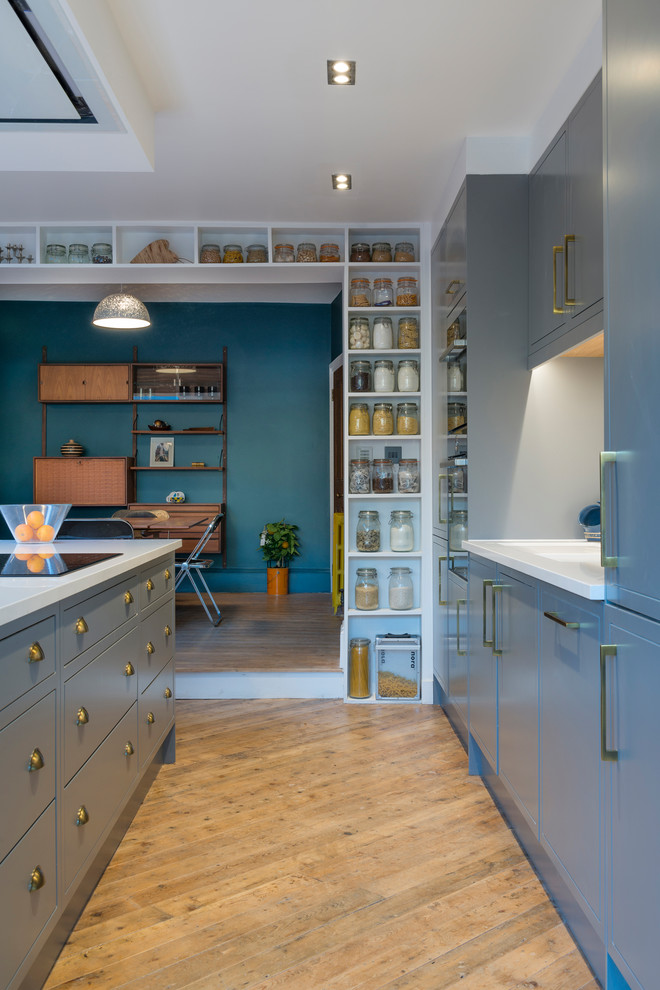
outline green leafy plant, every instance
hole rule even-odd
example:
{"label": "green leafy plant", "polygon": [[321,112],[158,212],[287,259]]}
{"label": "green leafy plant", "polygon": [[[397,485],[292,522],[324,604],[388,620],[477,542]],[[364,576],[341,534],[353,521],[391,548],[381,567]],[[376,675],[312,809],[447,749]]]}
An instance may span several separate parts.
{"label": "green leafy plant", "polygon": [[290,559],[300,555],[300,543],[296,534],[298,529],[298,525],[290,524],[283,519],[278,522],[265,525],[260,537],[260,547],[263,559],[267,562],[268,566],[281,568],[288,567]]}

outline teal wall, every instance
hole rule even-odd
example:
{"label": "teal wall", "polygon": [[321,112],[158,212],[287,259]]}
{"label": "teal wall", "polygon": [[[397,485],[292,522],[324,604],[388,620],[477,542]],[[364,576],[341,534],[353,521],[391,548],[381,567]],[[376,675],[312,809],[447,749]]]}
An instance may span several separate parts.
{"label": "teal wall", "polygon": [[[37,366],[46,345],[50,362],[132,361],[133,345],[137,345],[139,362],[220,361],[223,346],[228,347],[227,569],[214,568],[208,581],[214,590],[265,591],[265,566],[258,551],[259,533],[264,523],[284,518],[299,525],[303,555],[291,564],[290,585],[291,592],[330,590],[329,413],[328,367],[337,342],[337,304],[270,304],[148,303],[153,326],[143,331],[116,332],[91,327],[92,303],[4,302],[0,304],[0,341],[5,375],[2,402],[5,441],[1,453],[0,499],[7,504],[32,500],[32,457],[41,453],[41,406],[37,400]],[[83,444],[88,455],[130,455],[132,406],[104,404],[81,405],[48,406],[48,455],[58,455],[60,445],[72,437]],[[169,477],[138,471],[138,501],[163,501],[171,489],[181,488],[191,501],[220,501],[220,474],[175,472]],[[203,454],[211,440],[175,437],[175,466],[179,442],[187,445],[181,462],[211,459]],[[176,418],[175,409],[146,410],[179,428],[193,424]],[[207,410],[195,410],[198,425],[213,425]],[[115,506],[71,513],[102,516]]]}

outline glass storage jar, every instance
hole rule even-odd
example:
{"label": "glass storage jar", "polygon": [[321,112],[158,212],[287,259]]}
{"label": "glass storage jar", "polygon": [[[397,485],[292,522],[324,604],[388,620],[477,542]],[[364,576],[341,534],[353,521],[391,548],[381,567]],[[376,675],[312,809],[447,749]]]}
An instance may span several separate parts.
{"label": "glass storage jar", "polygon": [[458,321],[454,321],[447,329],[447,347],[451,346],[455,340],[461,339],[461,334],[460,325]]}
{"label": "glass storage jar", "polygon": [[465,432],[466,424],[466,404],[457,402],[450,402],[447,406],[447,426],[449,433],[460,429],[461,432]]}
{"label": "glass storage jar", "polygon": [[393,471],[393,465],[391,459],[374,459],[373,463],[372,482],[372,491],[376,493],[392,493],[394,488]]}
{"label": "glass storage jar", "polygon": [[418,298],[417,279],[411,276],[403,276],[398,278],[397,283],[396,305],[401,307],[418,305]]}
{"label": "glass storage jar", "polygon": [[413,392],[419,391],[419,365],[418,361],[410,359],[399,360],[397,378],[398,390],[404,392],[410,391]]}
{"label": "glass storage jar", "polygon": [[319,257],[320,262],[340,262],[340,254],[338,245],[336,243],[329,242],[321,244],[320,248]]}
{"label": "glass storage jar", "polygon": [[412,552],[414,544],[414,539],[412,517],[412,512],[409,510],[392,510],[389,521],[390,527],[390,550],[394,552]]}
{"label": "glass storage jar", "polygon": [[370,642],[368,638],[357,637],[350,640],[348,691],[349,697],[361,699],[369,697],[370,693],[369,686],[369,650]]}
{"label": "glass storage jar", "polygon": [[364,278],[356,278],[351,280],[349,298],[349,306],[354,307],[371,306],[371,289],[369,280]]}
{"label": "glass storage jar", "polygon": [[361,610],[374,610],[379,608],[379,590],[377,569],[373,568],[357,568],[355,586],[355,608]]}
{"label": "glass storage jar", "polygon": [[237,244],[229,244],[225,246],[223,256],[223,263],[228,264],[243,263],[243,256],[242,247]]}
{"label": "glass storage jar", "polygon": [[356,549],[361,552],[369,552],[374,553],[380,550],[381,542],[379,512],[375,510],[369,510],[365,509],[359,511],[356,529]]}
{"label": "glass storage jar", "polygon": [[392,280],[389,278],[374,278],[373,297],[373,306],[392,306],[394,301],[393,288]]}
{"label": "glass storage jar", "polygon": [[313,263],[317,262],[317,253],[315,244],[310,242],[300,242],[297,249],[296,261],[299,263]]}
{"label": "glass storage jar", "polygon": [[355,317],[351,317],[349,323],[349,349],[371,349],[371,336],[368,318]]}
{"label": "glass storage jar", "polygon": [[419,433],[419,416],[418,403],[401,403],[397,404],[397,417],[396,430],[397,434],[408,435],[415,435]]}
{"label": "glass storage jar", "polygon": [[395,385],[394,366],[393,361],[387,359],[375,360],[373,388],[375,392],[393,392]]}
{"label": "glass storage jar", "polygon": [[400,263],[411,262],[415,262],[415,253],[413,243],[403,241],[395,244],[394,257],[394,261]]}
{"label": "glass storage jar", "polygon": [[282,243],[274,245],[273,254],[273,261],[276,263],[290,263],[294,262],[295,258],[293,245]]}
{"label": "glass storage jar", "polygon": [[79,243],[73,243],[69,245],[68,260],[68,264],[76,264],[89,263],[91,262],[88,245]]}
{"label": "glass storage jar", "polygon": [[390,570],[388,595],[389,601],[389,608],[395,610],[407,610],[413,608],[413,593],[412,572],[410,567],[392,567]]}
{"label": "glass storage jar", "polygon": [[267,249],[265,245],[257,244],[250,244],[246,250],[246,263],[267,263],[268,259]]}
{"label": "glass storage jar", "polygon": [[450,491],[457,493],[464,493],[466,490],[466,471],[464,467],[452,465],[448,468]]}
{"label": "glass storage jar", "polygon": [[105,242],[97,242],[92,245],[91,253],[92,257],[92,263],[97,264],[108,264],[112,263],[112,245]]}
{"label": "glass storage jar", "polygon": [[461,366],[459,361],[449,361],[447,367],[447,387],[449,392],[459,392],[464,391],[463,380],[463,375]]}
{"label": "glass storage jar", "polygon": [[370,431],[369,410],[366,403],[356,402],[350,404],[349,415],[349,435],[368,435]]}
{"label": "glass storage jar", "polygon": [[200,252],[200,263],[207,264],[214,264],[221,263],[222,259],[219,245],[210,243],[202,245]]}
{"label": "glass storage jar", "polygon": [[374,435],[391,435],[394,431],[393,407],[391,403],[375,403],[372,418],[372,430]]}
{"label": "glass storage jar", "polygon": [[67,254],[65,246],[60,244],[48,244],[46,247],[46,254],[45,259],[46,263],[57,264],[67,264]]}
{"label": "glass storage jar", "polygon": [[392,253],[391,244],[387,242],[375,242],[372,247],[372,262],[376,263],[379,262],[392,262]]}
{"label": "glass storage jar", "polygon": [[467,514],[467,510],[455,510],[451,516],[449,528],[449,550],[462,551],[462,542],[468,539]]}
{"label": "glass storage jar", "polygon": [[351,245],[350,262],[371,262],[371,253],[369,245],[367,243],[357,242]]}
{"label": "glass storage jar", "polygon": [[353,392],[372,392],[372,370],[370,361],[357,360],[350,363],[350,390]]}
{"label": "glass storage jar", "polygon": [[384,316],[375,316],[373,323],[373,348],[377,350],[387,350],[393,348],[393,327],[391,318]]}
{"label": "glass storage jar", "polygon": [[419,330],[418,319],[415,317],[401,317],[398,323],[398,349],[410,349],[419,347]]}
{"label": "glass storage jar", "polygon": [[401,493],[418,493],[420,490],[420,477],[418,460],[411,458],[403,458],[399,460],[398,475],[398,491]]}
{"label": "glass storage jar", "polygon": [[371,490],[371,485],[370,462],[366,459],[351,459],[349,466],[349,494],[368,494]]}

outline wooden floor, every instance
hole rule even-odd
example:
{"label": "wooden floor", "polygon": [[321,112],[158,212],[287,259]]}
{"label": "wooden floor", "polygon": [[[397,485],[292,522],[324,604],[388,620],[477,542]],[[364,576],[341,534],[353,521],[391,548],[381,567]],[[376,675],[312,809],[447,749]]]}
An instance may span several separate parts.
{"label": "wooden floor", "polygon": [[275,596],[264,593],[218,593],[214,595],[223,615],[221,624],[213,628],[194,594],[177,594],[176,619],[176,666],[179,673],[245,671],[323,671],[339,669],[339,641],[341,618],[333,614],[330,594],[308,593]]}
{"label": "wooden floor", "polygon": [[361,706],[332,701],[187,701],[177,705],[177,764],[163,768],[49,977],[46,987],[140,990],[540,990],[595,990],[598,986],[480,780],[466,776],[466,756],[438,707],[413,705]]}

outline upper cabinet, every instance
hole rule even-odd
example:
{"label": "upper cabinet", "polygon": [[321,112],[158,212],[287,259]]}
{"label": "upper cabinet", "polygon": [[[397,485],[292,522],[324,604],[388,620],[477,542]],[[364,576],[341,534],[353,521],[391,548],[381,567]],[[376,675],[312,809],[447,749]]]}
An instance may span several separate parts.
{"label": "upper cabinet", "polygon": [[603,202],[602,84],[599,73],[530,176],[530,310],[529,365],[533,367],[592,336],[603,328]]}
{"label": "upper cabinet", "polygon": [[95,365],[73,364],[44,364],[39,365],[39,401],[44,402],[110,402],[114,401],[127,402],[131,399],[129,364]]}

